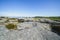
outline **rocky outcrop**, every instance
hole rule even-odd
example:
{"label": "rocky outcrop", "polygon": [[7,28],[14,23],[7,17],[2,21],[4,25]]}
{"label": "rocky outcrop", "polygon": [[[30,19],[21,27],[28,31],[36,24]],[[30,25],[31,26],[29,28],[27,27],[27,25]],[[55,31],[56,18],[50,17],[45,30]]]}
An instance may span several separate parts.
{"label": "rocky outcrop", "polygon": [[[22,30],[19,29],[15,30],[9,30],[4,27],[6,26],[0,26],[0,40],[60,40],[60,36],[53,32],[51,30],[49,26],[51,25],[43,23],[33,22],[26,22],[21,24],[20,24],[22,28],[21,27]],[[29,27],[30,28],[25,28],[25,27]]]}

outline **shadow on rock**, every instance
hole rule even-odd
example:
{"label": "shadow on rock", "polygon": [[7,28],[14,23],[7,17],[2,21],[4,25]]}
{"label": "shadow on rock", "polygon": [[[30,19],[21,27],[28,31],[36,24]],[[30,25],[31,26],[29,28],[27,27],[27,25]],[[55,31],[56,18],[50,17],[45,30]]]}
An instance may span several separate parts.
{"label": "shadow on rock", "polygon": [[51,26],[51,31],[58,34],[60,37],[60,24],[52,23]]}

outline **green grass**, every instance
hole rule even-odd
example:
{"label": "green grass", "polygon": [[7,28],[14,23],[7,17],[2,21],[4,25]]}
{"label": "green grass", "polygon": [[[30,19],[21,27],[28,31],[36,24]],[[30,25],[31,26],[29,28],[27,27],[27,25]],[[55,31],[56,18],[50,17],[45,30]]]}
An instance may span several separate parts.
{"label": "green grass", "polygon": [[49,19],[54,20],[60,20],[60,17],[48,17]]}
{"label": "green grass", "polygon": [[60,20],[60,16],[55,17],[57,16],[51,17],[43,17],[37,16],[33,18],[47,18],[53,20]]}

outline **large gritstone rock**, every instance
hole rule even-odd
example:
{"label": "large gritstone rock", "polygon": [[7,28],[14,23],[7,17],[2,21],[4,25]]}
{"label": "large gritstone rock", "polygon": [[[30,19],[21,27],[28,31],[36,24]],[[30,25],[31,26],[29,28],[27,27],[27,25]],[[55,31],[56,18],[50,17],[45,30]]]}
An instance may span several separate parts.
{"label": "large gritstone rock", "polygon": [[[23,25],[24,27],[23,26],[24,29],[21,30],[17,29],[18,30],[9,30],[4,27],[6,26],[0,26],[0,40],[60,40],[60,36],[53,32],[51,32],[51,31],[48,24],[45,24],[36,22],[30,23],[29,22],[27,23],[20,24]],[[25,28],[26,27],[25,24],[28,24],[30,28],[25,29],[24,26]],[[30,26],[31,24],[31,28]]]}

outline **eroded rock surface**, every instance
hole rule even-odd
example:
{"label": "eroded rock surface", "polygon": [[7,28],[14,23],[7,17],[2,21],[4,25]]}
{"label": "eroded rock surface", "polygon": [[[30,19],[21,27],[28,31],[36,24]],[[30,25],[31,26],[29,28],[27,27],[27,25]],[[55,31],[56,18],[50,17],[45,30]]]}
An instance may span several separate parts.
{"label": "eroded rock surface", "polygon": [[[4,27],[6,26],[0,26],[0,40],[60,40],[60,36],[53,32],[51,32],[51,30],[49,26],[49,24],[40,23],[36,22],[26,22],[24,23],[21,24],[22,29],[21,27],[22,30],[19,29],[15,30],[9,30]],[[28,26],[29,26],[29,28],[24,28]]]}

